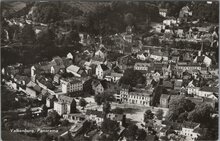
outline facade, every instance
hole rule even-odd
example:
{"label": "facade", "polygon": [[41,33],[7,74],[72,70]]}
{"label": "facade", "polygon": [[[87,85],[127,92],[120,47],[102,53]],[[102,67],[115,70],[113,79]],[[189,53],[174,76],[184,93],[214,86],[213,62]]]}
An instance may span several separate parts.
{"label": "facade", "polygon": [[87,110],[86,113],[86,119],[88,120],[95,121],[98,126],[101,126],[102,121],[103,123],[104,117],[103,119],[104,116],[102,112],[101,111],[91,110]]}
{"label": "facade", "polygon": [[75,111],[76,107],[76,100],[75,102],[74,98],[63,95],[60,95],[57,102],[56,100],[54,103],[54,110],[57,111],[58,114],[60,115],[73,113]]}
{"label": "facade", "polygon": [[168,108],[170,97],[170,95],[168,94],[162,94],[160,98],[160,106],[164,108]]}
{"label": "facade", "polygon": [[147,91],[136,91],[134,92],[130,92],[128,95],[128,100],[127,102],[131,104],[135,104],[139,105],[150,106],[151,98],[151,93],[150,93]]}
{"label": "facade", "polygon": [[72,78],[74,79],[61,79],[60,81],[62,89],[62,92],[65,93],[73,92],[82,91],[83,89],[83,81],[79,80]]}
{"label": "facade", "polygon": [[103,64],[101,64],[97,66],[96,69],[96,75],[98,78],[99,79],[103,79],[108,72],[109,72],[109,68],[105,65]]}

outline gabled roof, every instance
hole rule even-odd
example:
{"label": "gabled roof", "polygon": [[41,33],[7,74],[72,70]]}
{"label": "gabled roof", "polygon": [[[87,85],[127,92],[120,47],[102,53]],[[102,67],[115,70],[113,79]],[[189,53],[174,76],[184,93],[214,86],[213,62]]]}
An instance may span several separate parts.
{"label": "gabled roof", "polygon": [[205,56],[197,56],[197,62],[201,62],[201,64],[204,60]]}
{"label": "gabled roof", "polygon": [[69,65],[71,66],[67,67],[67,70],[72,71],[77,73],[79,71],[80,67],[73,65]]}
{"label": "gabled roof", "polygon": [[71,97],[63,95],[60,95],[58,99],[60,101],[65,103],[72,104],[74,101],[75,103],[75,99]]}
{"label": "gabled roof", "polygon": [[105,71],[109,69],[106,65],[102,64],[100,64],[101,67],[103,71]]}
{"label": "gabled roof", "polygon": [[103,113],[101,111],[93,110],[87,110],[86,113],[86,115],[96,115],[98,117],[103,118]]}
{"label": "gabled roof", "polygon": [[200,124],[199,123],[191,122],[184,121],[182,125],[184,128],[189,128],[194,129],[194,128],[199,126]]}
{"label": "gabled roof", "polygon": [[168,94],[162,94],[160,98],[161,99],[167,99],[167,101],[170,97],[170,95]]}
{"label": "gabled roof", "polygon": [[217,93],[218,92],[218,88],[216,87],[209,87],[205,86],[201,88],[200,91],[212,92]]}

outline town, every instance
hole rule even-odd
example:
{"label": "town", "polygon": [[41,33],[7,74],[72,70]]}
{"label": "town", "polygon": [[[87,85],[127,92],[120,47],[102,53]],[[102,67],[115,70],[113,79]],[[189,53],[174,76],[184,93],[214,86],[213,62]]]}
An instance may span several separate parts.
{"label": "town", "polygon": [[219,70],[218,66],[219,32],[218,20],[219,8],[218,1],[213,2],[209,1],[163,2],[158,1],[140,2],[111,1],[101,2],[70,1],[66,2],[7,2],[3,1],[1,13],[1,53],[1,108],[2,140],[53,141],[180,141],[218,140],[218,104]]}

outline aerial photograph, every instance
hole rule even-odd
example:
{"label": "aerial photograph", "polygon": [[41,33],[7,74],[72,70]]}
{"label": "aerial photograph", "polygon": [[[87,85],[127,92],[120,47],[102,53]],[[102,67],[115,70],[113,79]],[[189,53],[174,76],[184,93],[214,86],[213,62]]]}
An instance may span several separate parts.
{"label": "aerial photograph", "polygon": [[17,0],[8,1],[4,0],[0,2],[1,8],[0,35],[1,62],[1,141],[8,141],[214,141],[218,141],[219,123],[218,100],[219,86],[219,1],[172,1],[152,0],[144,1],[132,0],[128,1],[122,0],[95,0],[91,1],[81,0],[59,0],[55,1],[45,0]]}

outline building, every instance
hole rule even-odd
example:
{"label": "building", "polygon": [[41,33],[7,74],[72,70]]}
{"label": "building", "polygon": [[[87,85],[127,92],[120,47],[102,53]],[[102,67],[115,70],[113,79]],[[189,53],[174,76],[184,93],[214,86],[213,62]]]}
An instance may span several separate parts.
{"label": "building", "polygon": [[120,114],[112,113],[108,113],[106,117],[110,119],[111,120],[117,121],[120,125],[121,126],[123,126],[125,124],[126,116],[125,114]]}
{"label": "building", "polygon": [[218,88],[216,87],[211,87],[203,86],[205,87],[201,87],[201,88],[198,92],[198,96],[202,97],[206,97],[209,98],[213,96],[213,95],[218,93]]}
{"label": "building", "polygon": [[100,80],[102,81],[97,80],[93,80],[92,84],[92,88],[95,92],[95,94],[102,94],[103,93],[106,88],[107,90],[107,84],[105,80]]}
{"label": "building", "polygon": [[63,118],[67,120],[71,123],[75,123],[84,121],[86,118],[84,114],[80,113],[73,113],[71,114],[65,114],[64,113]]}
{"label": "building", "polygon": [[127,98],[128,96],[128,100],[127,102],[131,104],[135,104],[139,105],[150,106],[151,98],[151,94],[153,93],[145,90],[135,90],[137,91],[129,92]]}
{"label": "building", "polygon": [[182,127],[181,135],[182,134],[184,136],[190,137],[193,141],[198,138],[199,134],[193,131],[195,131],[198,127],[199,129],[200,124],[199,123],[189,122],[183,122]]}
{"label": "building", "polygon": [[75,111],[76,107],[76,100],[75,102],[74,98],[63,95],[61,95],[58,97],[58,101],[55,101],[54,104],[54,110],[57,111],[58,114],[60,115],[73,113]]}
{"label": "building", "polygon": [[197,64],[181,64],[179,63],[176,67],[176,69],[181,69],[183,72],[187,70],[188,71],[192,71],[196,69],[199,70],[201,70],[202,66],[201,68],[201,65]]}
{"label": "building", "polygon": [[160,106],[164,108],[168,108],[170,97],[170,95],[168,94],[162,94],[160,98]]}
{"label": "building", "polygon": [[104,117],[103,112],[95,110],[87,110],[86,113],[86,119],[89,120],[96,122],[97,125],[100,126],[102,125],[100,124],[104,121]]}
{"label": "building", "polygon": [[106,65],[102,64],[101,64],[97,66],[96,69],[96,75],[98,78],[99,79],[103,79],[108,72],[110,71],[108,67]]}
{"label": "building", "polygon": [[74,76],[78,77],[82,77],[86,76],[86,73],[83,69],[79,69],[81,68],[75,65],[70,65],[70,66],[66,68],[66,72],[68,73],[72,73]]}
{"label": "building", "polygon": [[204,64],[207,66],[205,67],[209,67],[212,63],[212,59],[208,58],[210,57],[204,56],[196,56],[196,57],[193,61],[193,63]]}
{"label": "building", "polygon": [[150,58],[155,59],[153,60],[159,61],[163,60],[164,61],[168,61],[168,53],[164,52],[153,52],[152,54],[151,52]]}
{"label": "building", "polygon": [[151,64],[149,63],[135,63],[134,68],[134,70],[146,70],[147,71]]}
{"label": "building", "polygon": [[161,9],[160,7],[159,12],[159,14],[164,17],[166,17],[167,13],[168,10],[166,9]]}
{"label": "building", "polygon": [[41,92],[41,87],[40,87],[35,83],[31,81],[27,84],[26,90],[26,94],[32,98],[37,98],[38,96]]}
{"label": "building", "polygon": [[95,52],[95,57],[101,58],[105,59],[103,58],[106,58],[107,54],[107,50],[103,47],[100,47],[102,48],[98,50]]}
{"label": "building", "polygon": [[128,95],[131,89],[131,86],[122,84],[121,86],[120,93],[120,101],[123,102],[128,102]]}
{"label": "building", "polygon": [[54,106],[54,102],[58,100],[57,99],[55,95],[49,95],[46,100],[46,106],[49,108],[53,108]]}
{"label": "building", "polygon": [[113,72],[110,74],[112,82],[114,82],[114,83],[118,82],[123,75],[123,73],[119,73]]}
{"label": "building", "polygon": [[77,78],[65,79],[63,77],[60,81],[62,89],[63,94],[64,93],[67,93],[81,91],[83,90],[83,81],[81,80],[75,79]]}

